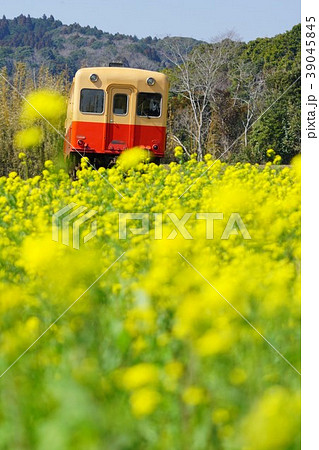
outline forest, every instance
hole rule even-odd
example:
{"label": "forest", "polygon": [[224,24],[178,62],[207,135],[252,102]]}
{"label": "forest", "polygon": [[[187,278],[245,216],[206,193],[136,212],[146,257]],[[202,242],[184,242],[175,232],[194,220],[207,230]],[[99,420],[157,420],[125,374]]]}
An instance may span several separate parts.
{"label": "forest", "polygon": [[[130,67],[164,71],[169,76],[171,87],[169,102],[169,111],[166,162],[174,161],[174,149],[177,145],[182,147],[186,160],[195,152],[199,161],[208,153],[229,163],[246,162],[263,164],[268,161],[267,150],[272,149],[280,156],[282,164],[289,164],[293,156],[300,152],[300,54],[300,24],[290,30],[271,38],[260,38],[246,43],[229,33],[209,43],[186,38],[168,37],[162,39],[147,37],[142,39],[117,33],[113,35],[91,27],[82,27],[78,24],[66,25],[50,16],[37,19],[22,15],[10,21],[4,17],[0,20],[0,99],[0,156],[1,176],[14,170],[24,175],[19,156],[21,149],[17,147],[14,137],[25,126],[19,118],[23,104],[23,98],[9,85],[8,81],[24,96],[37,89],[52,89],[67,97],[72,77],[80,67],[106,65],[113,61],[120,61]],[[48,125],[39,121],[45,137],[39,148],[32,149],[28,158],[32,163],[27,175],[35,175],[42,169],[45,159],[53,159],[62,154],[63,139],[52,131]],[[60,132],[64,134],[64,119],[57,125]]]}

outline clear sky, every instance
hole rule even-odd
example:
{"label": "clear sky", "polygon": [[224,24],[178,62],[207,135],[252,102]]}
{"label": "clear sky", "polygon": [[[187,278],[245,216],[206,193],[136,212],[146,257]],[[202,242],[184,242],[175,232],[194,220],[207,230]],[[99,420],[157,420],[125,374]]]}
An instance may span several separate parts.
{"label": "clear sky", "polygon": [[84,26],[89,25],[113,33],[134,34],[140,37],[152,36],[163,37],[167,35],[174,36],[187,36],[205,40],[209,40],[213,37],[231,30],[235,31],[242,40],[248,41],[258,37],[273,36],[289,29],[294,25],[300,22],[300,0],[134,0],[0,0],[0,15],[4,14],[10,19],[22,13],[25,15],[29,14],[33,17],[40,17],[44,14],[51,15],[67,24],[76,22]]}

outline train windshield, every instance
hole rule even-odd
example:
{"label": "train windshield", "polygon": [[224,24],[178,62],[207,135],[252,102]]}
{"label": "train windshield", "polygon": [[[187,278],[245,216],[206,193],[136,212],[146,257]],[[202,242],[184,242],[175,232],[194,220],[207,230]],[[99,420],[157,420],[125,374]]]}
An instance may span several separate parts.
{"label": "train windshield", "polygon": [[119,93],[114,95],[113,104],[113,113],[117,115],[125,115],[127,114],[128,106],[128,97],[127,95],[122,93]]}
{"label": "train windshield", "polygon": [[104,91],[99,89],[82,89],[80,97],[80,111],[84,113],[92,113],[99,114],[103,113],[104,109]]}
{"label": "train windshield", "polygon": [[137,103],[137,115],[139,116],[156,117],[160,117],[161,113],[161,105],[162,95],[158,93],[143,93],[143,92],[138,94]]}

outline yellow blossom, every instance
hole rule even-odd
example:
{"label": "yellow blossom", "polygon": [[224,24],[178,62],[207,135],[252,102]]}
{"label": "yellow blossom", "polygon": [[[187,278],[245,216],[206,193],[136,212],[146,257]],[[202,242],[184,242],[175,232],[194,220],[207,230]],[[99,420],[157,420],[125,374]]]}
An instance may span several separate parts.
{"label": "yellow blossom", "polygon": [[147,363],[140,363],[125,370],[122,378],[122,382],[124,387],[129,390],[135,389],[148,384],[152,384],[157,383],[159,374],[158,373],[158,369],[155,365]]}
{"label": "yellow blossom", "polygon": [[205,402],[206,398],[205,392],[204,391],[201,387],[195,386],[190,386],[184,390],[182,397],[184,402],[189,405],[195,406]]}
{"label": "yellow blossom", "polygon": [[155,409],[159,403],[161,398],[159,393],[153,389],[147,388],[142,388],[134,391],[130,398],[130,401],[133,414],[137,417],[145,416],[151,414]]}
{"label": "yellow blossom", "polygon": [[243,447],[249,450],[280,450],[292,446],[300,433],[300,397],[299,393],[291,393],[286,388],[276,387],[266,391],[261,398],[247,415],[243,423],[242,436]]}
{"label": "yellow blossom", "polygon": [[176,146],[174,150],[174,154],[176,158],[180,158],[183,154],[183,148],[180,146]]}
{"label": "yellow blossom", "polygon": [[230,381],[233,385],[239,385],[245,382],[247,378],[247,374],[245,370],[239,367],[237,367],[232,370],[229,377]]}
{"label": "yellow blossom", "polygon": [[212,419],[213,423],[217,424],[221,424],[226,422],[229,421],[230,415],[229,410],[228,410],[224,408],[220,408],[215,410],[214,410],[212,414]]}
{"label": "yellow blossom", "polygon": [[178,361],[171,361],[171,362],[165,365],[165,371],[173,380],[177,380],[178,379],[183,375],[184,369],[183,364],[182,364]]}
{"label": "yellow blossom", "polygon": [[39,146],[43,140],[43,132],[41,128],[39,127],[32,127],[18,132],[15,136],[15,145],[19,148],[24,149],[28,149]]}
{"label": "yellow blossom", "polygon": [[118,166],[125,171],[129,169],[136,168],[137,168],[138,164],[142,162],[146,162],[149,158],[149,153],[145,150],[141,148],[137,147],[135,147],[135,148],[127,150],[124,151],[120,156],[117,161]]}
{"label": "yellow blossom", "polygon": [[23,110],[21,115],[21,119],[26,121],[33,122],[38,119],[47,119],[51,123],[55,123],[65,114],[66,108],[66,99],[57,92],[48,90],[39,90],[33,92],[27,96],[27,102],[24,103]]}
{"label": "yellow blossom", "polygon": [[275,156],[275,151],[272,149],[268,149],[266,153],[269,158],[271,158]]}

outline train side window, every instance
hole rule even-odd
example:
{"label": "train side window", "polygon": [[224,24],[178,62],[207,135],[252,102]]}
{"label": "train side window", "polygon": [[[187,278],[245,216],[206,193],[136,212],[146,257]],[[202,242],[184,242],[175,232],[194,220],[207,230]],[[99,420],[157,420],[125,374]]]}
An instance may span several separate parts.
{"label": "train side window", "polygon": [[80,96],[80,111],[84,113],[88,113],[99,114],[103,113],[104,109],[104,97],[105,95],[103,90],[97,89],[82,89]]}
{"label": "train side window", "polygon": [[113,100],[113,113],[117,115],[126,115],[128,110],[128,97],[127,95],[122,93],[117,93],[119,94],[115,94]]}
{"label": "train side window", "polygon": [[137,116],[156,117],[160,117],[161,113],[162,95],[158,93],[144,93],[142,92],[138,94],[137,103]]}

